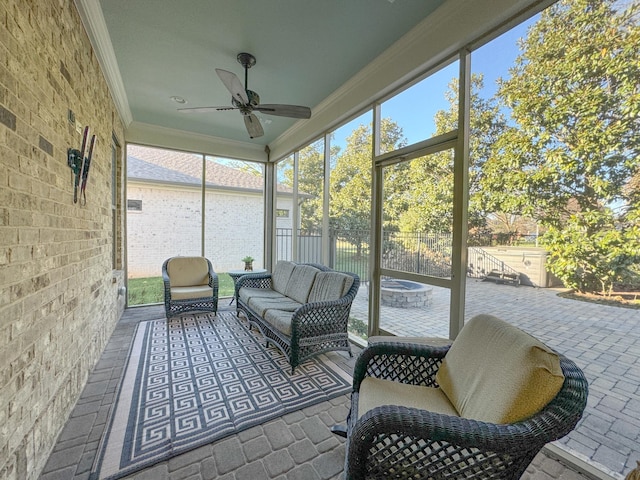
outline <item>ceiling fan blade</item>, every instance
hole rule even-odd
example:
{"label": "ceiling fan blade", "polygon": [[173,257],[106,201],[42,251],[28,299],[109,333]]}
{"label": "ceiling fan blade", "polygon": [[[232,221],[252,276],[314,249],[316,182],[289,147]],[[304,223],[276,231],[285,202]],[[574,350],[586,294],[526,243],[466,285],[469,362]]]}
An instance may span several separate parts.
{"label": "ceiling fan blade", "polygon": [[260,104],[252,109],[270,115],[280,116],[303,119],[307,119],[311,117],[311,111],[309,107],[293,105],[273,104]]}
{"label": "ceiling fan blade", "polygon": [[244,87],[239,79],[234,73],[221,69],[215,68],[216,72],[221,80],[232,95],[232,97],[239,101],[244,105],[249,104],[249,99]]}
{"label": "ceiling fan blade", "polygon": [[208,107],[200,107],[186,108],[182,108],[176,109],[182,113],[203,113],[220,111],[233,110],[237,110],[237,107],[219,106],[212,106]]}
{"label": "ceiling fan blade", "polygon": [[250,137],[251,138],[255,138],[263,136],[264,132],[259,120],[255,115],[251,114],[249,115],[245,115],[244,118],[245,125]]}

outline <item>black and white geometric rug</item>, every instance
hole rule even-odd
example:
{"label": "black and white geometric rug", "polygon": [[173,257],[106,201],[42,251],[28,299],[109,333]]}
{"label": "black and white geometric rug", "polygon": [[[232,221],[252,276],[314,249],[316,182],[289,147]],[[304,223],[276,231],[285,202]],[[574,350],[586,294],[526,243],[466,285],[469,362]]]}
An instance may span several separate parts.
{"label": "black and white geometric rug", "polygon": [[323,354],[297,367],[293,376],[286,358],[277,349],[264,347],[264,341],[258,332],[249,329],[245,321],[237,318],[234,312],[219,312],[217,316],[210,314],[200,314],[142,322],[138,325],[119,391],[90,478],[95,479],[116,479],[184,452],[270,420],[287,413],[348,393],[351,389],[351,377]]}

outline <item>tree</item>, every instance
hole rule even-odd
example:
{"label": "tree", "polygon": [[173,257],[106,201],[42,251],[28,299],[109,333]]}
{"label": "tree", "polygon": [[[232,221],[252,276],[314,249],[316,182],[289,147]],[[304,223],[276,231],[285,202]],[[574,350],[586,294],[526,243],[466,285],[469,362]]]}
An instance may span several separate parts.
{"label": "tree", "polygon": [[[302,231],[309,232],[316,232],[322,227],[324,176],[324,141],[320,140],[307,146],[299,151],[298,160],[298,197],[300,212],[300,226]],[[294,171],[292,162],[289,167],[283,171],[281,184],[293,189],[294,183]],[[338,152],[338,147],[332,147],[333,152]]]}
{"label": "tree", "polygon": [[[372,159],[372,134],[370,125],[361,125],[348,136],[345,149],[336,156],[336,164],[330,175],[330,222],[333,229],[339,231],[344,239],[356,245],[358,257],[362,254],[362,246],[369,241],[369,231],[371,227],[371,181]],[[400,148],[407,144],[401,129],[394,121],[384,118],[381,123],[381,147],[383,151],[390,151]]]}
{"label": "tree", "polygon": [[298,158],[298,190],[300,210],[300,220],[301,230],[308,232],[316,232],[321,229],[323,210],[324,160],[324,141],[320,140],[300,150]]}
{"label": "tree", "polygon": [[637,173],[640,149],[640,57],[636,51],[640,42],[640,27],[637,21],[640,5],[633,4],[622,10],[615,10],[621,4],[614,0],[562,0],[543,12],[521,43],[521,52],[510,72],[510,78],[501,82],[498,94],[511,113],[516,124],[507,130],[497,143],[494,154],[486,165],[485,188],[502,193],[493,199],[507,212],[531,215],[547,229],[542,239],[550,252],[549,269],[571,287],[581,291],[608,290],[628,266],[640,260],[640,236],[638,232],[639,202],[627,204],[622,214],[616,214],[611,206],[626,202],[624,188]]}
{"label": "tree", "polygon": [[[409,171],[409,187],[404,190],[409,197],[406,211],[401,215],[400,226],[401,231],[422,232],[438,232],[451,233],[453,224],[453,150],[438,153],[412,161]],[[471,81],[469,168],[469,226],[472,230],[485,226],[487,215],[486,198],[491,192],[482,190],[481,179],[484,174],[484,164],[490,158],[492,146],[498,139],[506,125],[506,121],[495,100],[482,98],[480,93],[484,85],[483,75],[473,74]],[[456,129],[458,121],[458,79],[453,79],[449,84],[448,89],[445,95],[449,103],[449,109],[438,111],[435,116],[436,134],[443,134]]]}

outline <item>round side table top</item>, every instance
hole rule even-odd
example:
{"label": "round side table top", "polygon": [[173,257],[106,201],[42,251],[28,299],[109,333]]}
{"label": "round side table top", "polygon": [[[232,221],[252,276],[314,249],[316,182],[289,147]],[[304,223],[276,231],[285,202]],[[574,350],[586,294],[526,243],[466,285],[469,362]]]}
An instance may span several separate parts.
{"label": "round side table top", "polygon": [[261,273],[265,273],[268,271],[265,269],[254,269],[250,271],[244,270],[229,270],[227,273],[231,276],[236,276],[238,277],[247,274]]}

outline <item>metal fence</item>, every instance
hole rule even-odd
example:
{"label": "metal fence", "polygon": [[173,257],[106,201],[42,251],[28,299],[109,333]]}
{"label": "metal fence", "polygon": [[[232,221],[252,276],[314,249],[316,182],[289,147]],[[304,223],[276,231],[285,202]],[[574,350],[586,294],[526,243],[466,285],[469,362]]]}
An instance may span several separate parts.
{"label": "metal fence", "polygon": [[508,232],[506,233],[476,233],[469,235],[468,242],[469,246],[538,246],[538,234],[523,234],[515,232]]}
{"label": "metal fence", "polygon": [[[383,240],[381,264],[383,268],[423,274],[438,277],[451,277],[452,235],[415,232],[383,232]],[[356,273],[364,280],[369,278],[370,230],[331,230],[329,239],[330,253],[328,266],[337,270],[347,271]],[[501,260],[492,256],[481,248],[469,246],[467,275],[477,278],[483,278],[493,270],[510,273],[512,269]],[[322,236],[320,232],[298,231],[297,261],[306,262],[322,263]],[[277,260],[292,260],[292,244],[293,240],[292,229],[278,228],[276,232]],[[534,242],[536,237],[520,236],[520,242]],[[494,245],[499,238],[494,236],[487,245]]]}
{"label": "metal fence", "polygon": [[467,275],[473,278],[484,278],[492,272],[499,272],[505,274],[516,275],[519,273],[503,261],[491,255],[486,251],[479,247],[469,247],[468,250],[467,271]]}
{"label": "metal fence", "polygon": [[[382,267],[442,277],[451,276],[451,234],[439,234],[383,232],[383,244]],[[370,230],[356,230],[344,231],[332,230],[329,236],[330,251],[329,266],[334,269],[356,273],[363,279],[369,278]],[[321,234],[317,232],[308,232],[298,231],[297,260],[301,262],[321,262]],[[292,260],[292,229],[278,228],[276,232],[276,251],[278,260]]]}

